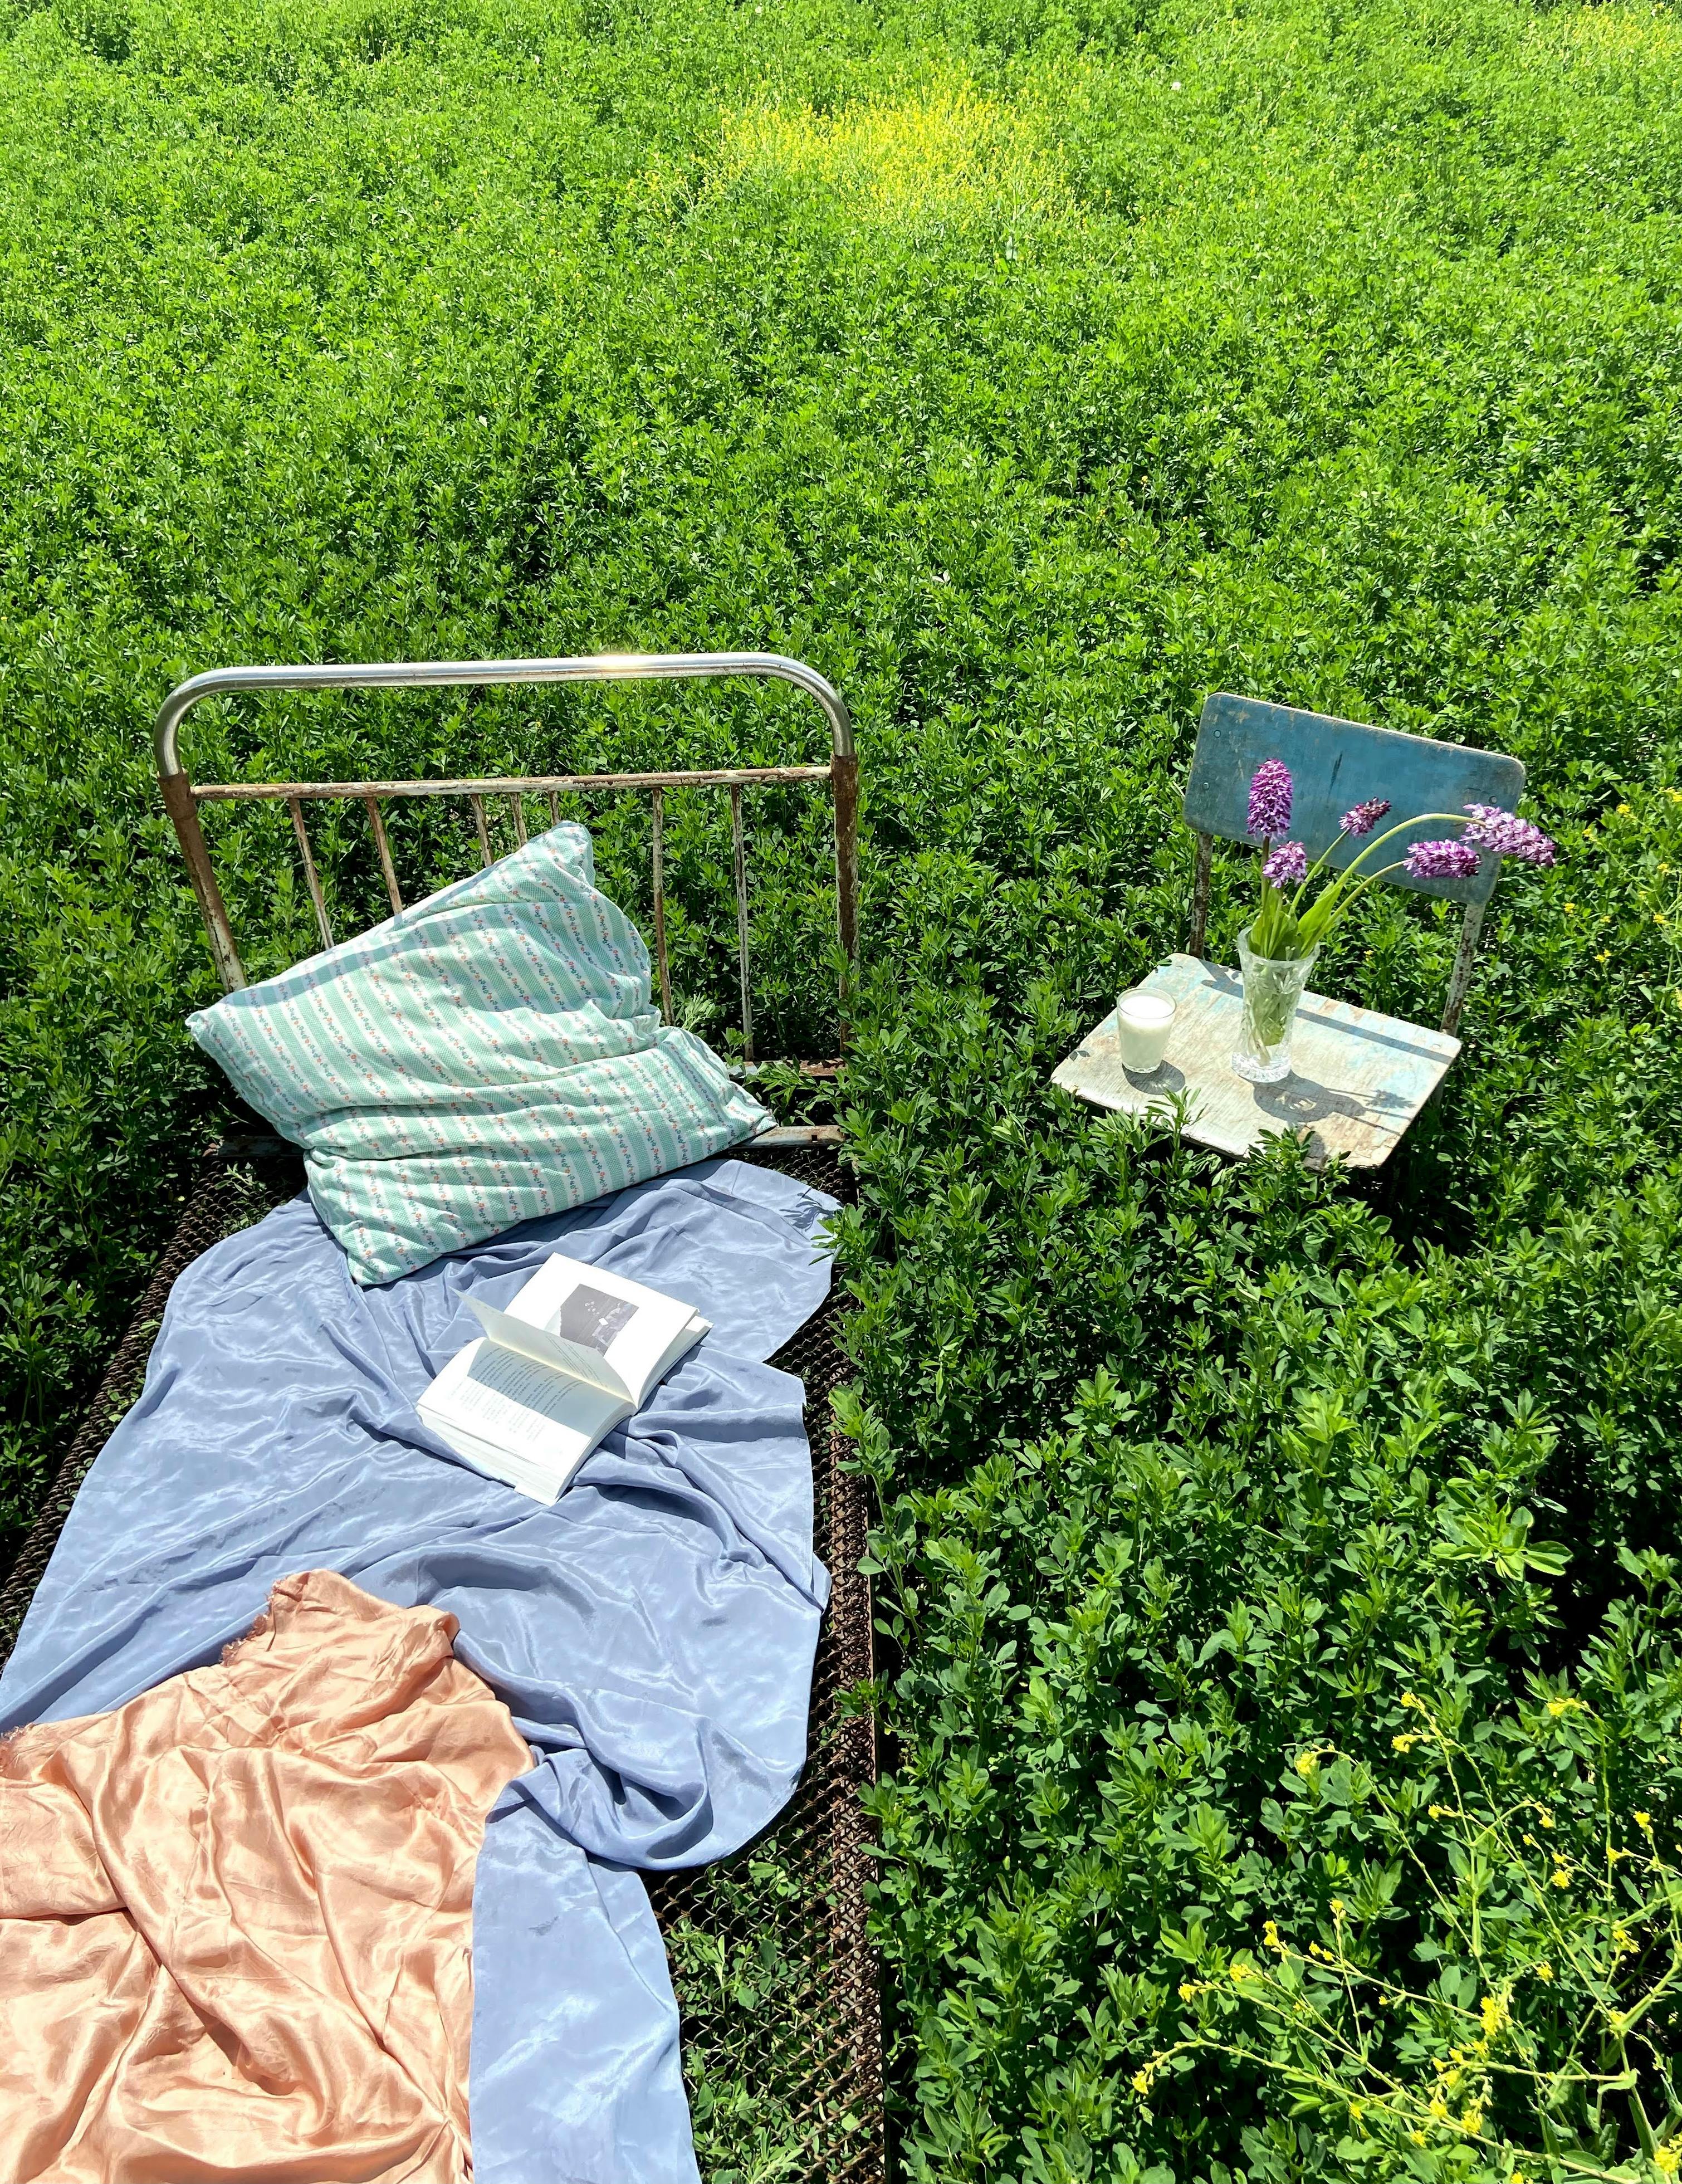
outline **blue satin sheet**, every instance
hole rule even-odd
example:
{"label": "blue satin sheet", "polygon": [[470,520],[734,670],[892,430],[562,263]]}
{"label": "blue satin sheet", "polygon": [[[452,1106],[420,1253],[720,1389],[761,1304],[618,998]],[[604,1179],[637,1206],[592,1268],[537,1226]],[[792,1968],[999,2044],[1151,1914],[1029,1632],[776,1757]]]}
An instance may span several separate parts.
{"label": "blue satin sheet", "polygon": [[[249,1628],[280,1577],[331,1567],[396,1605],[431,1604],[459,1617],[458,1654],[505,1699],[538,1764],[508,1787],[491,1815],[476,1880],[471,2104],[478,2184],[693,2184],[696,2174],[665,1950],[638,1871],[698,1864],[740,1847],[788,1801],[804,1763],[810,1670],[829,1579],[812,1552],[811,1476],[800,1383],[764,1362],[825,1300],[830,1270],[820,1226],[833,1201],[777,1173],[721,1159],[642,1184],[588,1207],[529,1223],[379,1289],[358,1290],[340,1250],[302,1196],[203,1255],[175,1283],[141,1396],[84,1481],[0,1683],[0,1729],[114,1708],[170,1676],[209,1662]],[[412,1406],[435,1372],[478,1331],[467,1296],[504,1306],[554,1248],[689,1301],[714,1329],[590,1459],[552,1509],[472,1470],[427,1431]]]}

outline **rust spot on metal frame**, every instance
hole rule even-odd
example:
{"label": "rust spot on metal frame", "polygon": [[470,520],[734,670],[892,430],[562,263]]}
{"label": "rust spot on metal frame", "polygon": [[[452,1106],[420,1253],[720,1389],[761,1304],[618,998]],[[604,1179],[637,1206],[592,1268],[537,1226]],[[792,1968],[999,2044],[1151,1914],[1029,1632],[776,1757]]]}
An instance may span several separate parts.
{"label": "rust spot on metal frame", "polygon": [[653,908],[662,1022],[670,1025],[673,1020],[666,916],[663,862],[663,788],[656,788],[651,791]]}
{"label": "rust spot on metal frame", "polygon": [[749,921],[741,784],[733,783],[729,788],[732,827],[733,873],[737,913],[739,979],[745,1061],[751,1065],[755,1058],[749,985]]}
{"label": "rust spot on metal frame", "polygon": [[334,944],[320,883],[314,861],[300,801],[295,798],[288,798],[287,802],[323,947],[330,950]]}
{"label": "rust spot on metal frame", "polygon": [[378,799],[370,794],[364,800],[368,812],[391,906],[394,914],[400,912],[404,906]]}

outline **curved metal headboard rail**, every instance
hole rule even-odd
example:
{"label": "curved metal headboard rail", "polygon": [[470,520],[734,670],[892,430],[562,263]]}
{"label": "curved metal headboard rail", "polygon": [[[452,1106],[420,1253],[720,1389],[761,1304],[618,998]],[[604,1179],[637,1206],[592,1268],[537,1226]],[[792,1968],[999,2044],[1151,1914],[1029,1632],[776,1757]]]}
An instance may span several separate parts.
{"label": "curved metal headboard rail", "polygon": [[[484,661],[312,664],[220,668],[192,677],[171,691],[155,718],[153,742],[163,799],[181,843],[220,978],[226,991],[244,986],[245,974],[198,815],[200,801],[284,800],[289,803],[324,944],[331,944],[326,914],[302,818],[303,799],[359,798],[366,804],[393,909],[402,907],[379,807],[380,798],[465,794],[473,804],[487,862],[490,860],[482,798],[488,794],[558,793],[583,788],[648,788],[654,798],[656,920],[663,1004],[671,1013],[660,872],[660,798],[665,787],[723,786],[730,791],[734,837],[744,1032],[751,1059],[752,1032],[747,989],[746,902],[741,828],[741,790],[755,783],[829,778],[834,803],[838,934],[849,963],[856,959],[858,917],[857,766],[850,716],[838,692],[814,669],[786,655],[747,653],[622,655]],[[177,741],[181,721],[203,699],[244,691],[350,689],[704,678],[744,676],[785,681],[815,699],[831,727],[832,754],[827,767],[793,766],[685,772],[426,781],[194,785],[180,762]]]}

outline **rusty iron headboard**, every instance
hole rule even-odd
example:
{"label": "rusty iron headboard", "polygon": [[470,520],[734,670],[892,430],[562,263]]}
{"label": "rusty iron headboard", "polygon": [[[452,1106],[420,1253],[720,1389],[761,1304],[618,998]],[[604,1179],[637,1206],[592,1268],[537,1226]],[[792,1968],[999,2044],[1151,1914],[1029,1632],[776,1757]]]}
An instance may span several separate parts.
{"label": "rusty iron headboard", "polygon": [[[838,933],[848,968],[856,961],[858,939],[857,763],[849,713],[838,691],[815,670],[788,656],[752,653],[621,655],[470,662],[412,662],[231,667],[201,673],[176,686],[159,711],[153,737],[163,799],[181,844],[219,976],[227,992],[248,983],[198,814],[202,801],[287,801],[322,944],[331,948],[333,938],[303,811],[307,800],[362,801],[393,912],[404,908],[381,807],[382,800],[465,796],[473,811],[484,866],[493,861],[484,805],[488,795],[508,799],[519,844],[527,839],[522,798],[547,794],[554,822],[560,793],[609,789],[647,790],[651,794],[654,917],[662,1018],[672,1020],[663,866],[663,796],[668,788],[724,788],[731,804],[739,978],[745,1060],[754,1061],[743,796],[746,786],[829,782],[833,799]],[[833,752],[828,764],[677,772],[422,780],[194,784],[180,762],[176,741],[180,722],[204,699],[245,691],[351,689],[718,677],[748,676],[788,682],[816,699],[830,725]]]}

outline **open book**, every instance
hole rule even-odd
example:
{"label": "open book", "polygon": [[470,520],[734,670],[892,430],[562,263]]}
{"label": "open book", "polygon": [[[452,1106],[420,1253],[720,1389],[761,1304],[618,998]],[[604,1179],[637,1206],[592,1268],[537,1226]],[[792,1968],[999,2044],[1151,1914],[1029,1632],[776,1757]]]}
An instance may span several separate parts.
{"label": "open book", "polygon": [[485,1334],[454,1357],[421,1396],[416,1408],[428,1426],[468,1462],[543,1502],[553,1503],[572,1474],[613,1427],[633,1414],[663,1374],[710,1329],[691,1306],[602,1269],[555,1254],[529,1280],[504,1312],[468,1299]]}

